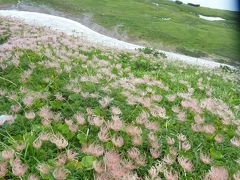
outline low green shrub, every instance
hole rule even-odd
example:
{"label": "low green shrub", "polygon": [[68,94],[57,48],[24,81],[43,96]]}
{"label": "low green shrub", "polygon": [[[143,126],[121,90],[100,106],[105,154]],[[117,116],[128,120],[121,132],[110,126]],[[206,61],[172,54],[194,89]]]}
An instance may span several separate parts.
{"label": "low green shrub", "polygon": [[181,4],[179,5],[183,4],[183,2],[178,0],[174,1],[178,4]]}
{"label": "low green shrub", "polygon": [[0,45],[5,43],[5,41],[6,43],[9,38],[11,36],[8,34],[4,34],[6,35],[1,35],[0,38]]}
{"label": "low green shrub", "polygon": [[200,7],[200,4],[198,4],[188,3],[188,5],[195,7]]}
{"label": "low green shrub", "polygon": [[166,54],[162,52],[159,52],[158,50],[151,48],[148,47],[140,49],[140,52],[144,52],[142,53],[149,55],[153,55],[154,57],[158,57],[167,58]]}

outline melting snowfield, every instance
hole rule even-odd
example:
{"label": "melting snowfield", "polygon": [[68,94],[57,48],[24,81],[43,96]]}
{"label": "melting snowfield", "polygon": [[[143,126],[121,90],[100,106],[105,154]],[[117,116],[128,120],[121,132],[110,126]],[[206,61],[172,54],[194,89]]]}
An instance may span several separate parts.
{"label": "melting snowfield", "polygon": [[[69,19],[51,15],[40,13],[23,11],[11,10],[0,10],[0,16],[10,17],[17,18],[22,20],[28,24],[36,26],[47,27],[60,32],[66,33],[66,34],[80,37],[83,40],[91,43],[109,48],[113,48],[123,50],[133,50],[145,47],[129,43],[113,38],[106,36],[92,30],[78,22]],[[165,53],[169,60],[177,60],[182,61],[187,63],[201,66],[209,68],[216,68],[222,66],[228,66],[228,65],[215,62],[199,58],[196,58],[176,53],[159,50],[161,52]]]}
{"label": "melting snowfield", "polygon": [[199,18],[210,21],[219,21],[226,20],[220,17],[211,17],[207,16],[199,15]]}

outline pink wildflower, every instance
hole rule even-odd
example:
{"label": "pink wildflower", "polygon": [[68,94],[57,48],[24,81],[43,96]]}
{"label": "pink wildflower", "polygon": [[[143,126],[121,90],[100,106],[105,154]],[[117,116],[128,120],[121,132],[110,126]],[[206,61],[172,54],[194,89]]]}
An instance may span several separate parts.
{"label": "pink wildflower", "polygon": [[210,164],[212,160],[211,160],[210,156],[202,153],[200,153],[200,160],[205,164]]}
{"label": "pink wildflower", "polygon": [[77,152],[76,152],[72,150],[67,150],[67,157],[68,161],[74,161],[75,160],[77,155],[78,155]]}
{"label": "pink wildflower", "polygon": [[167,144],[169,145],[173,145],[175,142],[174,138],[168,137],[167,138]]}
{"label": "pink wildflower", "polygon": [[224,141],[224,137],[221,135],[219,134],[214,137],[216,138],[214,138],[217,143],[222,143]]}
{"label": "pink wildflower", "polygon": [[33,120],[35,117],[35,113],[32,111],[27,112],[25,113],[25,117],[30,120]]}
{"label": "pink wildflower", "polygon": [[120,148],[121,147],[124,145],[124,141],[122,137],[121,136],[117,137],[116,136],[112,138],[112,142],[115,146]]}
{"label": "pink wildflower", "polygon": [[203,129],[202,125],[194,124],[193,123],[191,128],[193,132],[202,132],[203,130]]}
{"label": "pink wildflower", "polygon": [[174,106],[173,108],[172,106],[172,111],[176,113],[179,113],[180,112],[180,108],[176,106]]}
{"label": "pink wildflower", "polygon": [[125,130],[128,135],[133,136],[140,136],[142,133],[142,129],[139,127],[131,125],[130,125],[125,129],[127,130]]}
{"label": "pink wildflower", "polygon": [[96,116],[91,116],[93,117],[89,117],[88,120],[91,125],[95,125],[97,127],[101,127],[104,122],[104,119],[102,117]]}
{"label": "pink wildflower", "polygon": [[115,131],[120,131],[122,129],[123,125],[123,123],[121,119],[117,116],[112,116],[112,120],[109,124],[108,126],[110,126],[108,127]]}
{"label": "pink wildflower", "polygon": [[26,144],[23,140],[23,142],[20,142],[16,144],[16,150],[18,151],[22,151],[26,148]]}
{"label": "pink wildflower", "polygon": [[152,131],[156,131],[159,130],[159,126],[157,122],[146,122],[145,125],[146,128],[151,131],[152,129]]}
{"label": "pink wildflower", "polygon": [[61,93],[59,93],[59,92],[55,94],[55,96],[56,100],[61,101],[65,100],[64,99]]}
{"label": "pink wildflower", "polygon": [[12,111],[16,113],[20,111],[21,109],[22,108],[18,105],[12,105],[11,108]]}
{"label": "pink wildflower", "polygon": [[160,153],[158,149],[152,149],[151,147],[150,151],[151,155],[152,155],[153,159],[157,159],[160,155]]}
{"label": "pink wildflower", "polygon": [[[240,178],[240,171],[238,171],[233,175],[233,179],[235,180],[239,180]],[[1,177],[1,176],[0,175],[0,177]]]}
{"label": "pink wildflower", "polygon": [[178,113],[177,116],[179,121],[181,122],[185,122],[186,120],[186,113],[182,111]]}
{"label": "pink wildflower", "polygon": [[204,123],[204,119],[198,114],[196,115],[195,115],[194,119],[196,124],[200,124]]}
{"label": "pink wildflower", "polygon": [[66,179],[69,173],[69,171],[63,167],[58,167],[54,170],[53,175],[56,180],[62,180]]}
{"label": "pink wildflower", "polygon": [[39,180],[39,177],[33,174],[31,174],[28,178],[28,180]]}
{"label": "pink wildflower", "polygon": [[149,114],[147,112],[143,112],[141,113],[140,113],[136,120],[137,123],[141,125],[142,125],[148,122]]}
{"label": "pink wildflower", "polygon": [[34,98],[30,96],[27,96],[22,99],[24,105],[29,106],[31,106],[33,104]]}
{"label": "pink wildflower", "polygon": [[180,133],[180,135],[179,133],[177,137],[179,141],[183,141],[182,142],[187,140],[186,136]]}
{"label": "pink wildflower", "polygon": [[181,103],[182,107],[187,108],[185,109],[189,109],[196,113],[201,113],[201,108],[198,104],[197,100],[193,99],[188,99],[190,100],[183,100]]}
{"label": "pink wildflower", "polygon": [[135,163],[139,166],[145,166],[146,162],[146,157],[144,156],[139,156],[136,160],[135,158]]}
{"label": "pink wildflower", "polygon": [[33,147],[36,149],[40,149],[42,145],[42,141],[40,139],[36,139],[33,143]]}
{"label": "pink wildflower", "polygon": [[81,150],[83,151],[81,152],[88,154],[98,157],[102,155],[103,155],[104,151],[104,150],[103,146],[95,144],[91,144],[89,145],[83,145]]}
{"label": "pink wildflower", "polygon": [[128,170],[130,170],[130,171],[135,169],[136,167],[132,161],[130,160],[123,160],[122,163],[124,167]]}
{"label": "pink wildflower", "polygon": [[38,139],[42,141],[46,141],[50,140],[50,136],[51,136],[49,133],[43,132],[39,135]]}
{"label": "pink wildflower", "polygon": [[7,161],[13,159],[14,158],[14,154],[15,154],[14,150],[10,149],[2,151],[1,155],[3,159]]}
{"label": "pink wildflower", "polygon": [[103,98],[99,101],[99,102],[102,107],[105,108],[108,106],[109,106],[110,102],[111,104],[112,99],[109,97],[105,97]]}
{"label": "pink wildflower", "polygon": [[122,113],[120,109],[117,107],[112,107],[111,110],[112,110],[112,114],[115,115],[120,115]]}
{"label": "pink wildflower", "polygon": [[98,139],[99,137],[100,141],[105,142],[109,141],[110,138],[109,137],[108,129],[106,127],[102,126],[101,129],[98,134]]}
{"label": "pink wildflower", "polygon": [[240,147],[240,139],[236,137],[233,137],[230,141],[233,146]]}
{"label": "pink wildflower", "polygon": [[169,165],[172,165],[175,161],[175,159],[172,155],[168,154],[164,156],[163,161]]}
{"label": "pink wildflower", "polygon": [[109,166],[110,166],[119,162],[120,162],[120,158],[121,159],[119,154],[113,151],[109,151],[105,152],[104,158],[104,162]]}
{"label": "pink wildflower", "polygon": [[164,176],[166,179],[167,180],[178,180],[178,173],[177,172],[165,170],[164,172]]}
{"label": "pink wildflower", "polygon": [[16,176],[20,177],[24,176],[25,172],[26,174],[27,169],[28,169],[26,165],[22,164],[21,160],[18,158],[16,158],[12,163],[12,173]]}
{"label": "pink wildflower", "polygon": [[152,107],[150,110],[150,114],[151,112],[152,116],[157,117],[161,117],[159,118],[166,119],[167,118],[166,114],[166,110],[165,109],[161,107],[155,106],[156,107]]}
{"label": "pink wildflower", "polygon": [[85,124],[85,120],[83,115],[80,113],[76,114],[74,115],[76,116],[74,116],[76,120],[79,125],[84,125]]}
{"label": "pink wildflower", "polygon": [[181,166],[184,170],[184,171],[189,172],[191,172],[193,170],[193,166],[192,162],[188,159],[183,157],[178,157],[178,161]]}
{"label": "pink wildflower", "polygon": [[182,143],[182,149],[185,151],[187,151],[191,149],[191,146],[189,142],[186,141]]}
{"label": "pink wildflower", "polygon": [[223,167],[211,167],[211,170],[206,174],[205,179],[206,180],[228,180],[228,171]]}
{"label": "pink wildflower", "polygon": [[151,167],[149,171],[148,170],[149,175],[151,178],[152,179],[156,179],[158,175],[158,173],[157,169],[153,166],[154,167]]}
{"label": "pink wildflower", "polygon": [[169,150],[170,154],[174,156],[175,158],[177,156],[178,152],[177,148],[173,147],[170,147]]}
{"label": "pink wildflower", "polygon": [[51,142],[56,145],[58,149],[63,149],[67,147],[68,145],[68,141],[60,134],[55,134],[57,135],[52,135],[52,137],[50,139]]}
{"label": "pink wildflower", "polygon": [[129,157],[132,159],[137,159],[139,157],[140,153],[138,149],[134,147],[135,148],[130,148],[132,149],[128,150],[128,152],[127,152]]}
{"label": "pink wildflower", "polygon": [[213,134],[216,130],[214,126],[215,125],[209,124],[207,124],[203,126],[203,131],[208,134]]}
{"label": "pink wildflower", "polygon": [[176,95],[170,95],[168,96],[167,97],[168,101],[171,102],[175,101],[176,97]]}
{"label": "pink wildflower", "polygon": [[137,146],[142,145],[142,137],[140,136],[134,136],[133,135],[132,140],[133,145]]}
{"label": "pink wildflower", "polygon": [[7,162],[0,162],[0,178],[4,178],[6,175],[8,171],[7,166],[8,165]]}
{"label": "pink wildflower", "polygon": [[53,116],[53,114],[48,107],[44,106],[46,107],[42,107],[39,112],[39,116],[47,120],[50,120]]}
{"label": "pink wildflower", "polygon": [[66,164],[67,160],[67,155],[64,153],[62,153],[58,155],[56,159],[56,162],[55,162],[57,166],[64,166]]}
{"label": "pink wildflower", "polygon": [[94,170],[99,174],[101,174],[104,170],[104,165],[103,161],[94,161],[93,166]]}
{"label": "pink wildflower", "polygon": [[50,171],[50,167],[46,164],[38,164],[37,166],[37,170],[41,173],[45,175],[47,175]]}

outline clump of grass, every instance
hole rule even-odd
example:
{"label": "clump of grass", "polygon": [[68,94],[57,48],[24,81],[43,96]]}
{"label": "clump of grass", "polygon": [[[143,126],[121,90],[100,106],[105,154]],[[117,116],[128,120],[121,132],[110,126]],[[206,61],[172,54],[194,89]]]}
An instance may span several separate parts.
{"label": "clump of grass", "polygon": [[153,55],[154,57],[163,58],[167,58],[166,54],[161,52],[158,50],[151,48],[147,47],[145,48],[139,49],[140,52],[142,52],[147,55]]}
{"label": "clump of grass", "polygon": [[124,179],[144,178],[151,179],[163,178],[170,179],[197,179],[201,178],[218,179],[239,178],[239,148],[240,144],[239,121],[239,76],[233,72],[225,72],[220,69],[208,70],[175,62],[170,62],[151,53],[138,52],[132,53],[112,51],[86,44],[79,39],[41,28],[32,27],[13,20],[1,18],[9,28],[12,38],[0,47],[0,54],[2,58],[0,62],[0,113],[1,117],[0,132],[0,177],[8,179]]}
{"label": "clump of grass", "polygon": [[201,58],[199,57],[207,57],[208,55],[206,53],[199,50],[190,50],[182,47],[178,47],[176,50],[178,51],[176,52],[182,53],[189,56]]}
{"label": "clump of grass", "polygon": [[0,45],[6,43],[4,42],[8,42],[7,41],[10,36],[11,35],[5,34],[4,35],[0,35]]}

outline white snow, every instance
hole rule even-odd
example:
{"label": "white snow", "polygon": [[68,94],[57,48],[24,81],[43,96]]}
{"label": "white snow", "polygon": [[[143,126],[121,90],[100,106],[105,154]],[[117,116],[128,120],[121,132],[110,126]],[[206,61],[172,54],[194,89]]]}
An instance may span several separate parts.
{"label": "white snow", "polygon": [[[65,33],[69,35],[74,35],[79,37],[91,43],[103,46],[110,48],[114,48],[122,50],[133,50],[145,47],[133,44],[122,41],[103,35],[92,30],[78,22],[68,19],[56,16],[40,13],[23,11],[11,10],[0,10],[0,16],[9,16],[15,18],[21,19],[28,24],[37,26],[48,27],[54,30]],[[177,60],[185,62],[190,64],[197,65],[209,68],[216,68],[222,66],[229,66],[227,65],[199,58],[196,58],[176,53],[159,50],[160,52],[165,53],[169,60]]]}
{"label": "white snow", "polygon": [[4,124],[5,122],[10,121],[11,121],[13,117],[10,115],[0,115],[0,126]]}
{"label": "white snow", "polygon": [[226,20],[220,17],[213,17],[207,16],[199,15],[199,18],[210,21],[219,21]]}
{"label": "white snow", "polygon": [[172,19],[170,18],[159,18],[164,21],[168,21]]}

